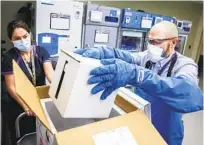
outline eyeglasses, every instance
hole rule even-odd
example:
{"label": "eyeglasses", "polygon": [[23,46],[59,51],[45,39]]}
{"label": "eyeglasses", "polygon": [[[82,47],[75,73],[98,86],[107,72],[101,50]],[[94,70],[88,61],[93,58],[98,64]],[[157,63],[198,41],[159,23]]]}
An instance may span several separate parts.
{"label": "eyeglasses", "polygon": [[147,43],[154,45],[158,45],[168,40],[171,40],[176,38],[178,37],[171,37],[173,38],[159,39],[151,39],[147,38],[146,40],[146,44]]}

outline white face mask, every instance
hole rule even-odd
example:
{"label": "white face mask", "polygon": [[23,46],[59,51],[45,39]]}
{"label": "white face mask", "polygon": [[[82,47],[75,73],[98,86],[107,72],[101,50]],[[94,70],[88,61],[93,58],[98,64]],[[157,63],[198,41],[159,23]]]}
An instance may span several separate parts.
{"label": "white face mask", "polygon": [[150,44],[148,44],[148,52],[147,53],[148,57],[150,60],[151,61],[155,63],[163,59],[164,59],[163,54],[164,54],[164,50],[161,48],[157,46]]}
{"label": "white face mask", "polygon": [[31,47],[31,40],[29,36],[28,38],[21,40],[19,40],[13,41],[14,48],[15,47],[21,51],[26,51],[30,49]]}

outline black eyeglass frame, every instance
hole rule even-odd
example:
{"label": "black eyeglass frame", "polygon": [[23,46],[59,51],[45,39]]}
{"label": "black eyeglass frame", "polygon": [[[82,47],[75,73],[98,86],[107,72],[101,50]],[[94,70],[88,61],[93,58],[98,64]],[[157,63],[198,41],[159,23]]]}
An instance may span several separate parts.
{"label": "black eyeglass frame", "polygon": [[[160,44],[168,40],[171,40],[179,37],[170,37],[172,38],[159,39],[152,39],[146,38],[145,42],[150,44],[154,44],[157,43],[155,44]],[[155,43],[151,42],[152,41],[156,42]]]}

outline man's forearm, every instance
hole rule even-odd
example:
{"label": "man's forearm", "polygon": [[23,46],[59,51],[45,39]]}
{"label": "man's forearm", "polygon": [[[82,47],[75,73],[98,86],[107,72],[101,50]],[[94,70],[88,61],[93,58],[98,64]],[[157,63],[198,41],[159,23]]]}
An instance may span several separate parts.
{"label": "man's forearm", "polygon": [[144,75],[144,79],[141,83],[136,85],[136,87],[138,87],[141,89],[150,96],[158,98],[170,106],[178,112],[185,113],[193,112],[195,111],[202,110],[203,108],[203,94],[195,82],[193,82],[188,79],[184,78],[180,76],[176,77],[168,77],[164,78],[154,74],[150,71],[147,70]]}

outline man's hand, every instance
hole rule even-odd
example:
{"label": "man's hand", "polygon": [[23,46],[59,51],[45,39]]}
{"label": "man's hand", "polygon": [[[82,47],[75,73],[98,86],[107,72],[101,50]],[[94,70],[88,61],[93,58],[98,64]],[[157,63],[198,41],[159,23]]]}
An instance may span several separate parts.
{"label": "man's hand", "polygon": [[84,57],[94,58],[97,59],[110,59],[115,58],[120,59],[128,63],[134,63],[134,57],[128,52],[118,49],[119,48],[104,47],[100,46],[102,47],[99,47],[79,49],[75,51],[74,52],[83,56]]}
{"label": "man's hand", "polygon": [[90,72],[90,75],[94,75],[88,80],[88,84],[97,84],[92,90],[91,94],[95,94],[101,91],[103,91],[103,92],[100,99],[103,100],[107,98],[113,91],[121,87],[123,87],[127,85],[127,84],[132,85],[139,83],[138,78],[143,79],[143,78],[139,72],[139,68],[138,66],[134,64],[130,64],[124,61],[117,59],[104,59],[106,60],[101,60],[101,63],[106,66],[102,66],[94,69]]}

